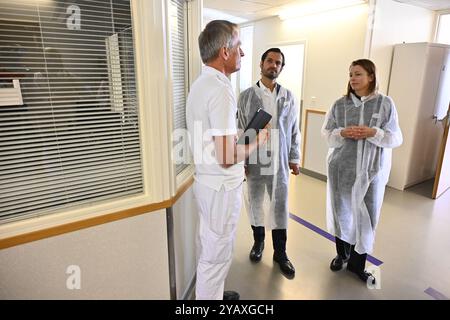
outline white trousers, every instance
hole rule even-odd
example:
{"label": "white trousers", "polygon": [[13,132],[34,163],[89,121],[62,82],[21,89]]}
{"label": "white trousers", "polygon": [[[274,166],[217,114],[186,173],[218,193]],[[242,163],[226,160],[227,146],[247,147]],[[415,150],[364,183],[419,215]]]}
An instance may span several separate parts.
{"label": "white trousers", "polygon": [[223,188],[218,192],[195,181],[193,188],[199,211],[199,219],[197,251],[199,255],[199,259],[197,267],[196,288],[196,300],[223,300],[224,284],[225,280],[232,262],[232,255],[237,224],[239,218],[241,207],[242,184],[233,190],[227,191]]}

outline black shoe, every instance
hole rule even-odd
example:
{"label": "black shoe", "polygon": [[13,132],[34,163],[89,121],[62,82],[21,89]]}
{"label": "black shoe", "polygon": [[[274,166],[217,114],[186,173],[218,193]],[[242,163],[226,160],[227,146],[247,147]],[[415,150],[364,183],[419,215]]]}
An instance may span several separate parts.
{"label": "black shoe", "polygon": [[240,296],[238,292],[234,291],[224,291],[223,298],[223,300],[239,300],[240,298]]}
{"label": "black shoe", "polygon": [[275,256],[274,255],[273,260],[278,263],[283,274],[284,274],[289,277],[293,277],[295,274],[295,269],[294,267],[287,257],[283,259],[278,258]]}
{"label": "black shoe", "polygon": [[347,270],[357,275],[360,279],[361,280],[367,284],[375,285],[376,283],[376,278],[370,273],[364,270],[365,271],[361,271],[355,270],[350,266],[349,267],[348,265]]}
{"label": "black shoe", "polygon": [[262,253],[264,249],[264,241],[257,241],[259,242],[255,242],[250,252],[249,256],[250,260],[254,262],[258,262],[260,261],[262,257]]}
{"label": "black shoe", "polygon": [[345,263],[349,260],[347,259],[348,260],[341,259],[343,258],[339,255],[338,255],[331,261],[330,268],[333,271],[338,271],[342,269],[344,264]]}
{"label": "black shoe", "polygon": [[361,280],[367,284],[375,285],[376,283],[376,279],[373,274],[370,273],[366,271],[363,272],[359,274],[358,275]]}

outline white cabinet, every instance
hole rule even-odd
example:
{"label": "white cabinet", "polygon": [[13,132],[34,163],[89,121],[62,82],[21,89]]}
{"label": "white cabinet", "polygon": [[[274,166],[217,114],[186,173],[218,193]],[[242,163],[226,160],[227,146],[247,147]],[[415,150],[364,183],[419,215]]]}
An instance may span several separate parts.
{"label": "white cabinet", "polygon": [[447,58],[450,46],[427,43],[407,43],[395,45],[388,93],[393,99],[398,110],[400,126],[402,130],[404,139],[403,145],[393,150],[392,168],[388,185],[400,190],[434,177],[439,149],[443,134],[443,128],[440,122],[436,122],[433,118],[437,102],[442,95],[442,90],[450,90],[440,84],[443,68],[449,71],[450,67],[444,68]]}

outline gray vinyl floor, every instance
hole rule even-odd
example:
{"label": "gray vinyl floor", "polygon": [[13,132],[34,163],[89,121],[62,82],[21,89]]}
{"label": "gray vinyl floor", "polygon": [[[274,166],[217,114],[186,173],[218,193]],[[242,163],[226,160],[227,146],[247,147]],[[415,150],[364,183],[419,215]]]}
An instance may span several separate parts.
{"label": "gray vinyl floor", "polygon": [[[427,300],[450,298],[450,190],[435,201],[430,198],[432,186],[431,180],[402,192],[391,188],[387,188],[372,256],[383,262],[378,268],[368,263],[366,267],[373,268],[379,281],[378,287],[370,289],[352,274],[345,270],[333,272],[329,269],[330,262],[335,255],[335,244],[321,234],[301,224],[293,219],[289,219],[287,253],[296,270],[295,278],[288,279],[282,275],[277,264],[272,261],[273,251],[270,232],[266,232],[266,240],[263,258],[258,264],[250,262],[248,255],[253,242],[251,228],[244,208],[240,219],[236,241],[233,262],[226,283],[226,290],[237,290],[243,299],[288,299],[292,300],[319,299],[420,299]],[[326,182],[301,174],[297,177],[291,176],[289,195],[289,204],[290,212],[322,230],[326,230],[325,210]]]}

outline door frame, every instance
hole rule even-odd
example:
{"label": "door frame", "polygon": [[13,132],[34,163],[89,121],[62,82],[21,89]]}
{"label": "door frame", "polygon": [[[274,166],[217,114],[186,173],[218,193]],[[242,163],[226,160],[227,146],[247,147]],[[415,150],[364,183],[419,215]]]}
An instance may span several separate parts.
{"label": "door frame", "polygon": [[450,189],[450,186],[444,190],[439,194],[438,193],[440,179],[443,162],[446,153],[450,155],[450,150],[446,150],[446,145],[447,147],[449,137],[450,121],[450,102],[448,107],[447,115],[444,119],[444,132],[439,153],[437,166],[434,184],[432,194],[432,199],[437,199],[441,195]]}

